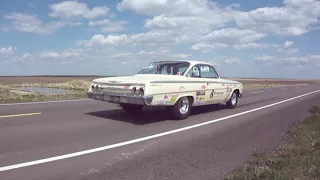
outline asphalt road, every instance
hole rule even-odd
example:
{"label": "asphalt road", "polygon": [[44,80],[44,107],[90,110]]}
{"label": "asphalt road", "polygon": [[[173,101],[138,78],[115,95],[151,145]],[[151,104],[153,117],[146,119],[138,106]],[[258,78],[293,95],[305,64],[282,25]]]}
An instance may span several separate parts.
{"label": "asphalt road", "polygon": [[225,105],[200,107],[193,109],[191,116],[185,120],[171,120],[164,109],[145,109],[143,115],[136,117],[131,117],[126,114],[117,106],[103,102],[88,100],[65,102],[0,105],[0,180],[23,179],[41,180],[46,179],[106,179],[110,180],[127,179],[147,180],[168,179],[221,179],[234,168],[243,164],[254,149],[266,149],[276,147],[290,126],[304,117],[311,105],[320,104],[320,84],[302,85],[283,88],[275,88],[245,91],[238,107],[234,109],[225,109]]}

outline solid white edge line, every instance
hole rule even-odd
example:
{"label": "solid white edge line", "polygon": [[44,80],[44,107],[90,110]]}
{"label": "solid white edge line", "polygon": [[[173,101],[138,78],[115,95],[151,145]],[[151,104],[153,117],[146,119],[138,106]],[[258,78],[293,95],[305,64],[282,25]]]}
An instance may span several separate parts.
{"label": "solid white edge line", "polygon": [[54,103],[69,102],[73,102],[82,101],[93,100],[91,99],[75,99],[73,100],[65,100],[49,101],[45,101],[33,102],[17,103],[16,103],[0,104],[0,106],[7,106],[18,105],[22,105],[35,104],[39,104]]}
{"label": "solid white edge line", "polygon": [[191,129],[202,126],[232,118],[253,112],[270,107],[290,101],[306,96],[312,94],[319,92],[320,90],[316,90],[316,91],[311,92],[301,95],[275,103],[264,106],[246,111],[232,115],[205,122],[185,127],[157,134],[136,139],[123,142],[105,146],[101,147],[73,153],[43,159],[12,165],[1,167],[0,168],[0,172],[2,171],[6,171],[19,168],[35,165],[50,162],[60,160],[92,153],[101,151],[114,148],[123,146],[148,140],[167,135],[172,134],[190,129]]}
{"label": "solid white edge line", "polygon": [[255,91],[250,93],[252,93],[253,94],[266,92],[264,91]]}

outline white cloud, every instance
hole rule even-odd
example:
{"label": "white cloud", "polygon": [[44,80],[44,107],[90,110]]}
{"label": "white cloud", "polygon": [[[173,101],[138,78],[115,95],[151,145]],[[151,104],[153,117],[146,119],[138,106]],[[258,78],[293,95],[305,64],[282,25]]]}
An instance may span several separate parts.
{"label": "white cloud", "polygon": [[162,0],[158,1],[154,0],[124,0],[116,6],[121,10],[131,9],[135,12],[153,17],[146,20],[144,26],[150,29],[163,29],[168,30],[179,31],[185,33],[190,33],[194,34],[207,32],[214,28],[222,27],[232,20],[234,15],[236,12],[232,8],[237,6],[232,5],[224,7],[212,1],[206,0],[177,0],[179,1],[171,0]]}
{"label": "white cloud", "polygon": [[244,44],[234,45],[234,49],[237,50],[251,49],[256,48],[273,48],[277,49],[278,52],[283,52],[288,54],[293,53],[299,52],[297,48],[291,48],[294,43],[293,41],[286,41],[283,45],[273,44],[255,43],[255,42]]}
{"label": "white cloud", "polygon": [[138,55],[150,57],[154,57],[152,58],[157,57],[167,55],[169,54],[169,50],[166,48],[161,47],[155,50],[141,50],[136,54]]}
{"label": "white cloud", "polygon": [[246,29],[227,28],[225,29],[217,30],[210,33],[204,36],[203,39],[206,40],[227,44],[240,44],[249,43],[260,39],[266,36],[265,34],[255,32],[255,31],[250,30]]}
{"label": "white cloud", "polygon": [[101,26],[100,31],[105,32],[115,32],[120,31],[124,29],[124,25],[128,23],[126,21],[122,21],[114,22],[108,19],[103,19],[105,20],[93,21],[89,21],[88,25],[91,26]]}
{"label": "white cloud", "polygon": [[[66,50],[58,52],[56,52],[52,51],[39,53],[37,54],[36,55],[40,57],[41,58],[68,58],[66,59],[72,58],[81,57],[84,53],[82,49],[66,49]],[[26,55],[25,53],[26,58],[31,57],[29,56],[34,56],[35,54],[28,54]]]}
{"label": "white cloud", "polygon": [[64,49],[66,50],[56,51],[35,52],[26,52],[20,55],[13,56],[8,60],[12,63],[25,63],[28,65],[36,66],[40,64],[44,64],[52,62],[55,63],[70,62],[71,64],[73,60],[80,61],[78,60],[83,60],[84,55],[88,52],[82,49]]}
{"label": "white cloud", "polygon": [[149,45],[160,45],[174,43],[180,43],[184,41],[188,40],[188,37],[181,33],[169,30],[153,30],[155,31],[151,31],[144,33],[136,34],[131,36],[131,42],[134,43],[141,43]]}
{"label": "white cloud", "polygon": [[83,23],[81,22],[72,22],[68,25],[71,27],[75,27],[83,25]]}
{"label": "white cloud", "polygon": [[46,53],[41,53],[40,56],[42,58],[48,58],[46,57],[51,58],[55,58],[59,56],[60,55],[56,52],[44,52]]}
{"label": "white cloud", "polygon": [[[162,0],[158,1],[152,0],[122,0],[117,6],[118,10],[122,11],[127,10],[131,10],[137,13],[149,16],[145,21],[144,26],[150,31],[131,35],[127,34],[119,35],[109,35],[110,37],[119,39],[117,44],[107,40],[108,37],[100,36],[100,43],[92,43],[96,35],[90,40],[82,40],[78,41],[77,45],[115,45],[124,44],[154,46],[172,45],[182,43],[192,43],[192,49],[207,52],[216,48],[227,47],[232,47],[236,50],[240,50],[254,48],[277,48],[279,52],[293,53],[298,51],[293,48],[286,49],[277,44],[264,44],[266,43],[256,42],[268,36],[268,33],[273,33],[262,26],[270,26],[277,29],[280,25],[284,28],[289,28],[296,24],[289,21],[290,25],[280,23],[285,22],[279,14],[273,18],[272,14],[273,10],[280,13],[288,11],[289,5],[283,7],[267,8],[262,8],[246,12],[242,12],[236,9],[239,5],[222,6],[213,1],[205,0],[200,0],[196,1],[190,0]],[[88,25],[95,26],[103,26],[112,22],[108,19],[99,21],[91,21]],[[122,28],[115,24],[111,27],[107,26],[104,31],[116,31]],[[234,19],[239,27],[231,28],[223,28],[228,23],[233,21]],[[291,10],[288,17],[291,17]],[[318,14],[315,11],[313,15]]]}
{"label": "white cloud", "polygon": [[109,8],[108,8],[104,6],[99,7],[95,7],[91,9],[84,3],[81,3],[77,1],[66,1],[54,4],[50,4],[49,7],[50,8],[52,12],[48,14],[51,17],[58,17],[64,19],[81,18],[92,19],[100,16],[104,16],[108,14]]}
{"label": "white cloud", "polygon": [[115,53],[117,54],[113,54],[112,57],[127,57],[135,55],[132,53]]}
{"label": "white cloud", "polygon": [[15,30],[31,33],[42,34],[50,34],[65,26],[77,26],[81,25],[81,22],[72,22],[56,21],[45,23],[38,19],[36,15],[32,15],[14,12],[8,15],[5,15],[5,18],[12,20],[13,20],[8,27],[5,27],[6,31]]}
{"label": "white cloud", "polygon": [[117,36],[109,35],[106,37],[105,36],[101,34],[96,34],[98,35],[94,35],[89,41],[81,40],[77,42],[77,45],[92,46],[97,46],[114,45],[118,45],[124,43],[128,38],[128,36],[126,35],[121,35]]}
{"label": "white cloud", "polygon": [[10,46],[11,47],[8,47],[0,48],[0,55],[12,55],[13,54],[15,50],[14,49],[16,48],[14,48]]}
{"label": "white cloud", "polygon": [[237,25],[241,28],[246,28],[254,30],[260,32],[277,34],[278,35],[301,35],[309,31],[312,26],[318,23],[318,19],[320,15],[320,2],[316,0],[284,0],[284,7],[266,7],[260,8],[247,12],[243,12],[238,15],[235,18]]}
{"label": "white cloud", "polygon": [[207,44],[200,43],[198,44],[191,45],[193,46],[191,48],[194,50],[202,52],[206,52],[216,49],[220,48],[224,48],[228,47],[228,45],[219,43],[215,43]]}
{"label": "white cloud", "polygon": [[153,29],[158,28],[186,30],[190,30],[198,32],[205,32],[211,29],[222,27],[231,21],[235,20],[237,26],[242,29],[248,29],[262,33],[270,33],[280,35],[301,35],[317,27],[313,27],[319,22],[318,18],[320,17],[320,1],[314,0],[283,0],[283,7],[264,7],[255,9],[247,12],[236,10],[239,6],[233,4],[223,7],[215,2],[207,0],[177,0],[123,0],[122,2],[118,3],[117,8],[122,11],[128,9],[132,10],[137,13],[154,17],[146,20],[145,27]]}
{"label": "white cloud", "polygon": [[320,60],[320,55],[314,55],[295,57],[276,57],[268,55],[254,55],[252,56],[255,61],[255,63],[260,64],[271,64],[275,66],[300,66],[311,65],[317,61],[318,60]]}
{"label": "white cloud", "polygon": [[243,44],[235,45],[233,46],[235,50],[253,49],[254,48],[277,48],[280,46],[275,44],[270,44],[256,43],[252,42],[252,43]]}
{"label": "white cloud", "polygon": [[263,55],[254,55],[252,56],[256,63],[259,64],[267,64],[273,61],[274,59],[274,57],[273,56]]}
{"label": "white cloud", "polygon": [[283,46],[285,47],[283,48],[287,48],[286,49],[292,46],[294,43],[293,41],[286,41]]}
{"label": "white cloud", "polygon": [[278,52],[293,53],[299,52],[298,51],[298,49],[296,48],[291,48],[291,46],[295,43],[292,41],[286,41],[283,45],[283,46],[278,48]]}
{"label": "white cloud", "polygon": [[286,58],[282,58],[279,60],[281,61],[275,62],[275,64],[282,65],[304,65],[308,63],[310,59],[307,57],[284,57]]}
{"label": "white cloud", "polygon": [[189,54],[180,53],[178,54],[174,54],[173,53],[172,58],[183,59],[189,58],[189,57],[193,55]]}
{"label": "white cloud", "polygon": [[237,64],[241,63],[241,60],[237,58],[228,58],[223,61],[227,64]]}
{"label": "white cloud", "polygon": [[173,1],[169,0],[123,0],[122,2],[117,4],[117,9],[121,11],[125,10],[126,9],[131,9],[138,13],[149,15],[154,15],[162,13],[168,11],[169,9],[173,9],[172,4],[173,6]]}
{"label": "white cloud", "polygon": [[201,39],[205,43],[198,43],[192,46],[192,49],[204,52],[207,52],[214,49],[219,48],[232,47],[237,50],[241,50],[251,48],[264,48],[273,47],[274,45],[269,44],[265,44],[255,43],[254,41],[260,40],[261,39],[266,36],[266,35],[262,33],[258,33],[254,31],[245,29],[229,28],[223,28],[225,29],[216,30],[209,33],[203,36]]}
{"label": "white cloud", "polygon": [[97,34],[93,36],[90,40],[80,40],[76,43],[77,45],[92,46],[101,46],[127,44],[129,44],[133,46],[136,45],[151,46],[168,45],[174,43],[180,43],[189,39],[189,38],[178,32],[162,30],[158,30],[160,31],[151,31],[144,33],[135,34],[129,35],[124,34],[120,35],[108,35],[106,38],[105,36],[101,34]]}
{"label": "white cloud", "polygon": [[312,60],[320,61],[320,55],[311,55],[310,58]]}

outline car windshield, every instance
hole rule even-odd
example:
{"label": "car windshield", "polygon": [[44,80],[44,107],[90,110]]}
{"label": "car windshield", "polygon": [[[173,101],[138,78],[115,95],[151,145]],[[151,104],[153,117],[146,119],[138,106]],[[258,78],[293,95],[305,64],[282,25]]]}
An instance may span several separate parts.
{"label": "car windshield", "polygon": [[157,63],[152,63],[149,65],[143,68],[138,74],[155,74],[174,75],[183,75],[190,65],[188,62],[155,62]]}

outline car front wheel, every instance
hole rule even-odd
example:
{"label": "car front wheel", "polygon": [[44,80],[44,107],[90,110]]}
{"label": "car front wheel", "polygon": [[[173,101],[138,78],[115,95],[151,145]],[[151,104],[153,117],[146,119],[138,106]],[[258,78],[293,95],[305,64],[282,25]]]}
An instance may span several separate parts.
{"label": "car front wheel", "polygon": [[174,116],[174,118],[180,120],[188,118],[188,117],[190,113],[191,107],[192,105],[190,99],[187,97],[181,97],[175,104],[172,108],[172,112]]}
{"label": "car front wheel", "polygon": [[236,107],[238,102],[238,95],[236,91],[233,91],[233,92],[230,98],[227,102],[226,104],[228,109],[229,108],[232,109]]}

